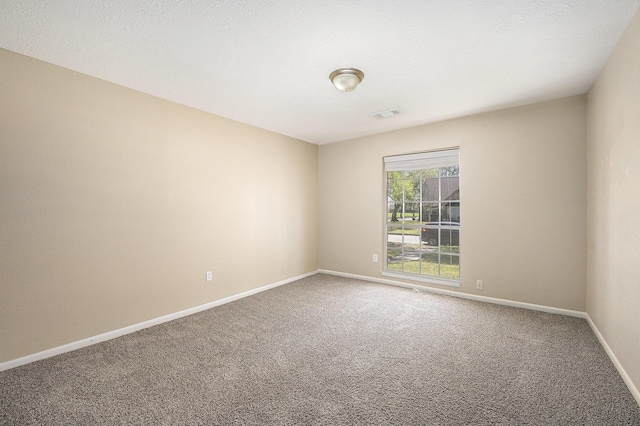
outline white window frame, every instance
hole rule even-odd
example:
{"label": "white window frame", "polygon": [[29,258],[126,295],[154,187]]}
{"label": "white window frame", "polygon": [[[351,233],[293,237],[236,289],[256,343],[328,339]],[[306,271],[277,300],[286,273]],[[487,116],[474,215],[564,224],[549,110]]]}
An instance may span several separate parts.
{"label": "white window frame", "polygon": [[[384,217],[383,234],[385,259],[383,265],[382,275],[402,279],[454,287],[460,287],[462,271],[460,246],[456,254],[458,261],[459,269],[458,278],[454,279],[445,278],[416,273],[388,269],[389,228],[399,226],[389,222],[389,209],[390,203],[388,189],[388,172],[424,170],[444,167],[459,166],[459,147],[454,147],[441,150],[410,154],[384,157]],[[420,253],[422,253],[422,238],[421,234],[422,222],[422,208],[418,208],[420,221],[414,225],[402,223],[402,240],[403,248],[405,238],[404,229],[417,229],[420,243]],[[461,224],[453,228],[442,223],[441,218],[441,211],[439,208],[439,224],[433,228],[439,230],[456,229],[460,240]],[[438,175],[438,206],[441,207],[443,202],[441,190],[441,182],[442,176]],[[438,242],[438,270],[440,271],[442,252]],[[422,206],[422,191],[420,191],[420,200],[414,200],[418,205]],[[402,213],[404,218],[404,203]],[[450,256],[452,253],[444,253]],[[460,203],[459,198],[456,202]]]}

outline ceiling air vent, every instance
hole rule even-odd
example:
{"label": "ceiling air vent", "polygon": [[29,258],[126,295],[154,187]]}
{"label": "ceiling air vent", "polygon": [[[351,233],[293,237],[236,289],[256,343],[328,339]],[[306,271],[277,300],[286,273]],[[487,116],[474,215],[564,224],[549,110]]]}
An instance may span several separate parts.
{"label": "ceiling air vent", "polygon": [[400,113],[401,112],[397,109],[391,109],[393,110],[389,110],[375,113],[370,114],[375,118],[380,119],[392,117]]}

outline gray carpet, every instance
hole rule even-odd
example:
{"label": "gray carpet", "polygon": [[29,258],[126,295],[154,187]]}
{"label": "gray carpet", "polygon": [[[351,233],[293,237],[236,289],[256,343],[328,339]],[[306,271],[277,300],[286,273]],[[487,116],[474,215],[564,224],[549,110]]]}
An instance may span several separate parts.
{"label": "gray carpet", "polygon": [[325,275],[317,275],[194,315],[76,351],[0,373],[0,425],[231,425],[235,424],[268,425],[474,425],[497,424],[520,425],[640,425],[640,409],[585,320],[459,299]]}

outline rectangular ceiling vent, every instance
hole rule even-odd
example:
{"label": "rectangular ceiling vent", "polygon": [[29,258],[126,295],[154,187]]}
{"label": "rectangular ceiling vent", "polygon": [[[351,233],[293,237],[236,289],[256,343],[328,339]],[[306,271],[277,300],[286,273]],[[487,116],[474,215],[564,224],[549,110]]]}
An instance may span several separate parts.
{"label": "rectangular ceiling vent", "polygon": [[380,119],[392,117],[400,113],[401,112],[397,109],[391,109],[393,110],[384,111],[371,114],[374,117]]}

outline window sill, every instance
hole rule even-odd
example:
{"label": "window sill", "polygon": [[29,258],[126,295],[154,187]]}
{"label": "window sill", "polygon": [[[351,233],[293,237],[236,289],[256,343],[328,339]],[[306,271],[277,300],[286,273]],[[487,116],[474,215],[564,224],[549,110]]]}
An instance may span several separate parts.
{"label": "window sill", "polygon": [[396,272],[382,271],[381,275],[385,276],[400,279],[438,285],[442,285],[450,287],[455,287],[459,288],[461,286],[460,281],[442,279],[424,276],[424,277],[411,274],[407,274]]}

